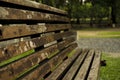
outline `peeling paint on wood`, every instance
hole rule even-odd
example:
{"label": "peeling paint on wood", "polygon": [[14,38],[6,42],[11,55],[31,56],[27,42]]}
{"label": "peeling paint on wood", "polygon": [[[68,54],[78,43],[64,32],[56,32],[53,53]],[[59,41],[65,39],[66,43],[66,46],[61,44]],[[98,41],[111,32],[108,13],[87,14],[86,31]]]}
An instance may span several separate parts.
{"label": "peeling paint on wood", "polygon": [[[67,55],[67,54],[73,50],[74,48],[75,50],[76,44],[74,44],[72,45],[66,49],[64,50],[59,54],[47,62],[43,65],[39,67],[35,70],[23,78],[22,80],[33,80],[31,79],[39,80],[37,79],[41,80],[47,73],[51,71],[52,68],[56,66],[59,62],[63,61],[63,60]],[[35,76],[32,75],[36,74],[35,75]]]}
{"label": "peeling paint on wood", "polygon": [[[53,41],[61,39],[63,37],[71,36],[73,33],[68,31],[68,32],[63,33],[59,33],[46,36],[41,37],[39,38],[35,38],[31,40],[27,41],[23,41],[18,43],[9,45],[3,48],[0,48],[0,62],[1,62],[12,57],[23,53],[24,52],[26,52],[24,48],[26,45],[27,50],[26,48],[27,51],[31,49],[33,49],[48,43]],[[4,54],[3,56],[3,52],[4,50]]]}
{"label": "peeling paint on wood", "polygon": [[9,15],[9,12],[5,9],[1,7],[0,8],[0,17],[3,18]]}
{"label": "peeling paint on wood", "polygon": [[19,25],[15,24],[17,25],[10,25],[6,26],[8,25],[0,27],[0,32],[1,32],[0,36],[0,40],[5,39],[19,37],[33,34],[37,34],[40,33],[53,31],[58,30],[70,29],[70,24],[40,24],[40,23],[37,25],[24,25],[26,24]]}
{"label": "peeling paint on wood", "polygon": [[35,8],[40,10],[42,10],[40,9],[45,10],[58,13],[62,14],[67,15],[67,12],[53,7],[39,3],[33,1],[27,0],[0,0],[0,2],[13,3],[14,4],[21,5],[25,7],[27,7],[25,6]]}
{"label": "peeling paint on wood", "polygon": [[18,20],[16,19],[23,20],[34,20],[49,21],[60,21],[69,22],[69,19],[66,17],[58,15],[46,13],[39,12],[35,12],[26,10],[24,11],[20,9],[9,8],[5,7],[0,7],[0,12],[1,10],[0,15],[0,19],[3,20],[1,19],[6,20]]}
{"label": "peeling paint on wood", "polygon": [[[73,41],[67,40],[64,41],[59,43],[51,46],[47,48],[33,54],[27,57],[13,63],[12,63],[5,67],[0,69],[0,74],[1,74],[3,75],[0,76],[1,78],[0,79],[2,79],[2,78],[1,76],[4,76],[3,79],[5,77],[11,77],[12,76],[12,78],[14,78],[22,72],[35,65],[40,63],[40,62],[48,57],[49,56],[54,54],[51,54],[62,49],[67,45],[68,45],[67,43],[66,45],[61,47],[62,48],[58,48],[59,45],[62,45],[66,43],[67,42],[68,43],[69,41],[69,43]],[[14,74],[10,75],[4,75],[7,74],[9,70],[10,73],[11,70],[11,68],[13,73]],[[1,73],[5,73],[3,74]]]}

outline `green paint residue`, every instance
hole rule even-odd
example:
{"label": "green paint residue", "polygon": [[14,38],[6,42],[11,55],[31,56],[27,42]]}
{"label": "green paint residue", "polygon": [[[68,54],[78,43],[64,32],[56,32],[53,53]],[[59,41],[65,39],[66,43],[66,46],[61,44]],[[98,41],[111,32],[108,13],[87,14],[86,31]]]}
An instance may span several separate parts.
{"label": "green paint residue", "polygon": [[51,69],[52,73],[62,62],[61,60],[59,63],[52,68]]}
{"label": "green paint residue", "polygon": [[25,71],[26,72],[20,73],[21,74],[14,79],[15,80],[17,80],[23,76],[31,71],[39,66],[39,64],[37,64],[33,66]]}
{"label": "green paint residue", "polygon": [[71,51],[68,55],[68,57],[72,57],[75,53],[76,50],[75,49]]}
{"label": "green paint residue", "polygon": [[45,80],[43,77],[41,80]]}
{"label": "green paint residue", "polygon": [[31,50],[30,50],[19,55],[13,57],[0,63],[0,67],[2,67],[8,64],[13,62],[14,61],[18,60],[29,55],[34,53],[36,51],[33,49]]}
{"label": "green paint residue", "polygon": [[48,59],[52,57],[60,51],[58,50],[56,51],[50,55],[49,54]]}

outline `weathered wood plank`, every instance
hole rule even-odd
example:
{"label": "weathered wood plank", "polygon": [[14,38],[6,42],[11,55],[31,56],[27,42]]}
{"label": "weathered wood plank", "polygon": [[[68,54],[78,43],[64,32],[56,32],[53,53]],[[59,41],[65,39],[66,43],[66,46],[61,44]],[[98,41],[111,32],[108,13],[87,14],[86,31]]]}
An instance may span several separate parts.
{"label": "weathered wood plank", "polygon": [[[21,73],[35,65],[38,64],[45,59],[51,55],[54,55],[58,53],[59,52],[61,52],[59,51],[65,48],[65,46],[66,46],[70,43],[74,41],[73,39],[69,40],[67,39],[57,44],[51,46],[42,50],[31,55],[22,59],[12,63],[7,66],[6,66],[2,68],[0,68],[0,80],[2,79],[3,80],[3,79],[8,80],[9,79],[10,80],[14,78],[20,74]],[[60,46],[62,47],[60,47],[59,49],[59,45]],[[62,46],[61,45],[64,45]],[[10,75],[11,74],[13,75]]]}
{"label": "weathered wood plank", "polygon": [[[61,76],[62,75],[63,75],[65,70],[71,65],[72,62],[73,64],[73,60],[74,62],[77,57],[78,55],[79,57],[80,52],[80,48],[78,52],[78,49],[76,49],[75,54],[71,57],[66,60],[55,70],[49,75],[51,76],[49,76],[44,80],[60,80]],[[69,80],[71,79],[67,79],[65,80]]]}
{"label": "weathered wood plank", "polygon": [[31,7],[34,8],[38,9],[39,10],[45,10],[57,13],[67,15],[67,12],[53,7],[39,3],[31,1],[32,0],[0,0],[0,3],[4,3],[2,2],[8,3],[8,6],[11,2],[13,4],[17,4],[19,7],[20,5],[26,7],[30,7],[31,9]]}
{"label": "weathered wood plank", "polygon": [[94,55],[94,50],[90,50],[90,51],[87,56],[83,64],[77,74],[75,78],[75,80],[85,80],[89,67],[90,64]]}
{"label": "weathered wood plank", "polygon": [[[77,71],[79,67],[82,63],[84,59],[87,54],[88,50],[82,50],[81,54],[70,68],[68,72],[66,74],[62,80],[73,80],[73,77],[74,79],[75,74]],[[80,49],[77,50],[80,52]]]}
{"label": "weathered wood plank", "polygon": [[99,51],[95,51],[95,56],[93,61],[92,66],[89,73],[87,80],[99,80],[98,77],[99,79],[98,75],[99,76],[98,72],[99,73],[100,66],[101,52]]}
{"label": "weathered wood plank", "polygon": [[51,59],[47,62],[41,66],[39,67],[35,70],[20,80],[33,80],[33,79],[37,80],[41,80],[47,73],[51,71],[51,69],[62,62],[63,62],[63,60],[67,55],[69,53],[74,49],[76,48],[77,44],[74,44],[64,50],[60,53]]}
{"label": "weathered wood plank", "polygon": [[5,39],[19,37],[29,35],[40,33],[54,31],[58,30],[62,30],[71,28],[71,25],[69,24],[41,24],[43,23],[36,25],[24,25],[26,24],[20,25],[13,25],[9,26],[8,24],[8,26],[4,26],[0,27],[0,40]]}
{"label": "weathered wood plank", "polygon": [[58,15],[46,13],[38,12],[31,11],[19,9],[4,7],[0,7],[0,20],[32,20],[47,21],[56,21],[69,22],[69,18],[66,18],[68,17]]}
{"label": "weathered wood plank", "polygon": [[9,45],[3,48],[0,48],[0,62],[1,62],[10,58],[14,56],[18,55],[27,51],[38,47],[53,41],[58,40],[64,37],[71,36],[73,33],[69,31],[62,33],[58,33],[44,36],[32,39],[33,40],[24,41],[14,44]]}

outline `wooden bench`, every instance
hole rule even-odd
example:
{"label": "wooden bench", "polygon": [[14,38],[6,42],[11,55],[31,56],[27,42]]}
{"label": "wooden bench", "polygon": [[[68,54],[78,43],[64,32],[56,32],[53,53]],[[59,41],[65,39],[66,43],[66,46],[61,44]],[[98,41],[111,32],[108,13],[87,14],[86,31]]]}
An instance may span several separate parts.
{"label": "wooden bench", "polygon": [[97,80],[99,76],[100,58],[101,54],[100,51],[95,50],[83,49],[79,49],[77,46],[76,39],[76,35],[71,29],[70,21],[68,17],[67,16],[67,12],[45,5],[31,1],[27,0],[0,0],[0,80],[43,80],[41,79],[50,80]]}

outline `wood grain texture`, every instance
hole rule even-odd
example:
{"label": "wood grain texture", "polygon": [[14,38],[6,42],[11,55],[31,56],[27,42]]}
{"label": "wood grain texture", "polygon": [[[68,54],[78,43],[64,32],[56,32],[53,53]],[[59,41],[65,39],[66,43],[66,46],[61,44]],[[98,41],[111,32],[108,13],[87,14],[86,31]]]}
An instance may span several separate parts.
{"label": "wood grain texture", "polygon": [[57,55],[53,58],[51,59],[47,62],[41,66],[39,67],[35,70],[29,74],[25,76],[22,80],[33,80],[33,79],[37,80],[41,80],[45,75],[51,71],[51,69],[62,62],[63,62],[63,60],[67,55],[69,53],[78,46],[76,45],[78,44],[73,44],[67,48],[66,49],[62,51]]}
{"label": "wood grain texture", "polygon": [[0,3],[4,3],[2,2],[7,3],[8,3],[8,5],[12,3],[13,4],[15,4],[19,6],[22,6],[30,8],[33,7],[31,8],[35,8],[39,10],[44,10],[53,12],[61,14],[67,15],[67,12],[53,7],[43,4],[31,1],[32,0],[0,0]]}
{"label": "wood grain texture", "polygon": [[89,67],[90,64],[94,55],[94,50],[90,50],[83,64],[77,74],[75,78],[75,80],[85,80]]}
{"label": "wood grain texture", "polygon": [[[88,52],[88,50],[82,50],[81,54],[80,55],[74,63],[70,68],[66,74],[65,75],[63,79],[61,80],[73,80],[74,77],[76,73],[83,61]],[[80,49],[78,49],[79,54],[80,53]]]}
{"label": "wood grain texture", "polygon": [[75,51],[75,54],[71,57],[66,60],[56,69],[49,75],[51,76],[49,76],[44,80],[60,80],[60,78],[63,74],[64,76],[64,72],[67,70],[65,69],[69,69],[68,68],[73,62],[77,57],[78,55],[79,57],[80,51],[81,50],[77,51],[77,48]]}
{"label": "wood grain texture", "polygon": [[70,26],[72,25],[68,24],[49,24],[41,23],[40,25],[40,23],[37,25],[28,25],[22,24],[24,25],[19,25],[15,24],[17,25],[13,25],[9,26],[11,25],[5,26],[1,26],[0,29],[0,34],[1,32],[0,36],[0,40],[5,39],[7,39],[12,38],[25,36],[30,35],[41,33],[54,31],[59,30],[70,29],[71,27]]}
{"label": "wood grain texture", "polygon": [[0,20],[31,20],[46,21],[56,21],[65,22],[69,22],[69,18],[67,18],[67,17],[54,14],[45,13],[41,12],[25,10],[12,8],[4,7],[0,7]]}
{"label": "wood grain texture", "polygon": [[[0,68],[0,79],[4,79],[9,80],[7,79],[11,80],[19,75],[21,75],[19,74],[27,70],[33,66],[37,65],[38,64],[45,59],[49,57],[48,56],[57,54],[59,52],[63,49],[65,48],[65,45],[66,46],[70,43],[74,41],[75,40],[70,39],[72,40],[69,40],[67,39],[57,44],[55,44],[49,47],[42,50],[31,55],[21,59],[17,61],[10,64],[7,64],[9,65],[2,68]],[[62,46],[60,45],[64,45],[64,46]],[[59,46],[61,46],[60,49]],[[11,74],[13,75],[10,75]]]}
{"label": "wood grain texture", "polygon": [[96,50],[95,53],[94,61],[93,62],[91,67],[90,72],[88,76],[87,80],[99,80],[98,77],[99,79],[98,75],[99,76],[100,62],[101,58],[101,52]]}
{"label": "wood grain texture", "polygon": [[0,62],[1,62],[10,58],[14,56],[16,56],[23,53],[27,51],[41,46],[50,42],[61,39],[61,38],[70,36],[74,33],[67,31],[69,32],[59,33],[53,34],[40,37],[32,39],[32,40],[25,41],[21,41],[21,42],[9,45],[3,48],[0,48]]}

